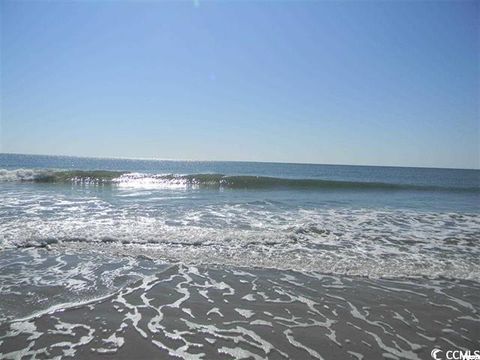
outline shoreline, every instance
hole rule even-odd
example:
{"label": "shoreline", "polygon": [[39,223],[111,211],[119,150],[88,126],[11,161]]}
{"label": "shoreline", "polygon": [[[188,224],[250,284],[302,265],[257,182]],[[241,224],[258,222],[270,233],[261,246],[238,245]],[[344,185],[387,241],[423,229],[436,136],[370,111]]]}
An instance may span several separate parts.
{"label": "shoreline", "polygon": [[[428,358],[432,348],[474,350],[480,346],[475,336],[480,332],[480,283],[466,280],[428,279],[377,279],[332,275],[309,274],[293,271],[225,266],[190,266],[179,264],[147,264],[155,261],[109,257],[110,264],[99,263],[106,260],[92,253],[91,261],[98,257],[98,265],[83,273],[82,267],[91,266],[82,254],[65,254],[59,261],[65,269],[69,266],[69,277],[59,278],[56,283],[22,287],[25,296],[30,290],[41,290],[47,294],[58,290],[60,283],[69,289],[67,280],[96,279],[111,273],[113,280],[124,277],[115,291],[93,300],[64,309],[58,308],[53,312],[47,310],[33,318],[1,322],[0,327],[0,356],[7,359],[27,355],[52,358],[56,356],[81,358],[102,357],[119,359],[138,358],[241,358],[247,356],[255,358],[367,358],[390,357],[413,359]],[[42,265],[61,270],[44,257]],[[126,261],[130,267],[125,274],[118,273],[119,266],[125,267]],[[19,263],[19,259],[10,259],[12,272]],[[49,252],[36,250],[37,260]],[[34,251],[18,250],[21,256]],[[2,270],[8,273],[9,267],[3,263]],[[99,292],[101,286],[97,283],[92,287]],[[86,293],[88,288],[78,288]]]}

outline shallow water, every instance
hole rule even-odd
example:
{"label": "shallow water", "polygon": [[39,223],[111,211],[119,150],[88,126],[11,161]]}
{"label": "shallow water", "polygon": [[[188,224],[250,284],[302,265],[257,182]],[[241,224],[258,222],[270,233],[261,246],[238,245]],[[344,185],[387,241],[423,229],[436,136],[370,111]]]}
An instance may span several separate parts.
{"label": "shallow water", "polygon": [[[432,348],[469,350],[478,348],[480,328],[480,284],[471,281],[438,279],[376,279],[252,268],[169,265],[141,259],[104,259],[101,254],[83,253],[59,256],[43,249],[29,249],[12,252],[2,258],[2,268],[7,277],[2,290],[19,295],[16,299],[16,320],[0,325],[0,356],[7,358],[58,358],[71,356],[85,359],[108,354],[117,359],[182,358],[186,359],[231,358],[279,359],[286,358],[388,358],[427,359]],[[27,271],[28,280],[20,285],[13,277],[14,272],[32,268],[27,263],[33,263],[35,271]],[[43,301],[52,302],[55,297],[64,303],[40,311],[38,304]],[[38,272],[43,270],[50,279],[49,283],[39,284]],[[83,293],[83,298],[73,302],[69,300],[74,292]],[[25,316],[24,307],[37,307],[33,315]],[[43,288],[44,298],[32,297]],[[89,262],[95,258],[103,260],[95,265]],[[97,292],[96,298],[91,298],[91,289]],[[80,263],[90,264],[81,268]]]}

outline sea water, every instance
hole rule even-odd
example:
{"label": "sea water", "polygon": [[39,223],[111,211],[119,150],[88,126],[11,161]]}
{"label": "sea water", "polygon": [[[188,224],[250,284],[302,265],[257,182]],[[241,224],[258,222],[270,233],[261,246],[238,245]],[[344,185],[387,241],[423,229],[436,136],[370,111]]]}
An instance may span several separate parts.
{"label": "sea water", "polygon": [[[251,355],[266,357],[271,346],[286,343],[283,355],[320,357],[320,339],[335,343],[336,336],[350,334],[342,327],[334,332],[332,324],[347,324],[364,319],[356,326],[363,331],[373,325],[383,327],[384,331],[373,331],[364,352],[343,342],[342,349],[357,353],[416,358],[418,351],[429,351],[428,346],[402,342],[411,336],[419,343],[462,343],[465,349],[475,345],[475,336],[468,332],[479,330],[480,230],[480,170],[237,162],[179,161],[90,158],[0,154],[0,265],[1,317],[6,339],[1,352],[14,358],[21,349],[31,355],[53,355],[39,345],[36,349],[16,343],[26,334],[33,338],[50,335],[53,330],[38,331],[46,319],[56,322],[55,328],[68,326],[56,311],[68,308],[92,309],[90,324],[77,325],[93,334],[100,332],[93,319],[110,313],[97,309],[110,303],[108,309],[117,309],[123,325],[105,327],[113,338],[103,343],[94,335],[87,339],[63,329],[77,340],[72,348],[63,349],[63,355],[76,354],[75,349],[100,341],[95,351],[115,351],[129,348],[120,341],[129,329],[149,339],[155,348],[186,358],[193,357],[183,346],[207,340],[197,333],[210,333],[213,341],[226,341],[222,354],[249,355],[249,346],[260,346]],[[230,339],[236,344],[246,335],[245,347],[232,349],[225,337],[225,318],[233,323],[258,321],[257,326],[282,327],[282,336],[271,343],[248,340],[248,336],[262,336],[255,328]],[[447,337],[432,337],[432,332],[415,321],[426,310],[443,305],[445,312],[424,320],[445,326]],[[329,329],[328,337],[308,339],[291,331],[296,327],[323,327]],[[190,340],[177,334],[180,325],[167,322],[163,307],[181,311],[174,317],[183,321],[181,328],[196,339]],[[369,297],[383,300],[390,313],[369,311]],[[286,314],[278,306],[299,303],[301,315]],[[395,334],[402,329],[399,319],[416,329],[399,340]],[[148,325],[139,325],[142,311],[148,308],[155,312]],[[139,301],[129,302],[122,297],[130,292],[140,288]],[[232,297],[230,308],[222,309],[219,292]],[[172,296],[154,307],[150,300],[161,296],[163,290]],[[176,336],[184,342],[177,346],[169,344],[169,336]],[[333,312],[327,323],[323,323],[325,306]],[[216,326],[212,329],[211,315],[219,313]],[[201,300],[208,304],[202,316],[199,312]],[[272,306],[265,314],[255,312],[268,304]],[[453,329],[451,319],[464,319]],[[378,322],[390,323],[390,331]],[[189,301],[199,309],[185,307]],[[360,310],[358,300],[368,310]],[[337,315],[348,308],[348,315]],[[326,354],[339,355],[329,349]]]}
{"label": "sea water", "polygon": [[96,243],[131,244],[141,245],[134,252],[155,253],[163,259],[199,264],[212,263],[273,267],[375,276],[402,276],[419,275],[457,277],[478,280],[480,276],[480,171],[475,170],[262,163],[105,159],[2,154],[0,160],[0,247],[7,248],[63,243],[86,247]]}

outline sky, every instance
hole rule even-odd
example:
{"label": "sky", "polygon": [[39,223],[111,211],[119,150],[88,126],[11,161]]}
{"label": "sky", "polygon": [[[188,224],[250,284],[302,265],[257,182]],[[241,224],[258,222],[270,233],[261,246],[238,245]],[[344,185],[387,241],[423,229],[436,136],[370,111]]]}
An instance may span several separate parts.
{"label": "sky", "polygon": [[1,84],[0,152],[111,157],[210,160],[232,160],[471,168],[480,168],[480,1],[387,1],[369,2],[329,1],[141,1],[17,1],[1,0],[0,4],[1,22]]}

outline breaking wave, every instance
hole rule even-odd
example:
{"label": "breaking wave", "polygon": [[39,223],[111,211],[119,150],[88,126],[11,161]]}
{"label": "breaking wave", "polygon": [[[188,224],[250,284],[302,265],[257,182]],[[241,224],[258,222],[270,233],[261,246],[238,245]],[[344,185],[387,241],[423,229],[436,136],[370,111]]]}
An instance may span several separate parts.
{"label": "breaking wave", "polygon": [[69,183],[83,185],[110,185],[128,187],[179,188],[217,188],[240,189],[292,189],[329,190],[402,190],[435,191],[480,192],[480,187],[455,187],[420,185],[381,182],[343,181],[305,178],[285,178],[262,176],[255,176],[215,174],[190,174],[186,175],[172,174],[154,174],[101,170],[70,170],[24,169],[10,170],[0,169],[0,182],[24,182],[47,183]]}

